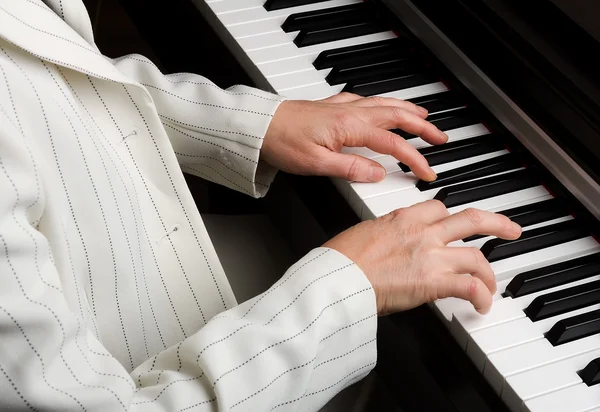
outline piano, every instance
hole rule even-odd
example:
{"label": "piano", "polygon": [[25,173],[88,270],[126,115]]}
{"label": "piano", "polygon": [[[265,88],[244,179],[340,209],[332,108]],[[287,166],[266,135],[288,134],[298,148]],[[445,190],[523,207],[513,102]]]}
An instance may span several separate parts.
{"label": "piano", "polygon": [[[490,314],[481,316],[466,302],[451,298],[380,320],[378,372],[402,402],[402,411],[600,412],[600,251],[598,223],[600,216],[600,92],[597,59],[600,43],[593,15],[599,11],[591,2],[556,0],[447,0],[440,2],[421,0],[192,0],[257,86],[294,99],[321,99],[343,91],[369,96],[386,96],[409,100],[428,109],[430,120],[449,135],[448,143],[433,147],[414,135],[394,130],[426,157],[440,178],[432,183],[420,181],[397,159],[362,148],[343,148],[381,163],[388,170],[385,180],[374,185],[333,179],[320,189],[306,187],[315,213],[325,220],[351,215],[348,225],[429,199],[440,199],[453,214],[470,206],[505,214],[524,227],[522,238],[511,242],[477,235],[463,240],[464,246],[479,247],[495,269],[498,288]],[[335,199],[334,215],[324,216],[324,199]]]}

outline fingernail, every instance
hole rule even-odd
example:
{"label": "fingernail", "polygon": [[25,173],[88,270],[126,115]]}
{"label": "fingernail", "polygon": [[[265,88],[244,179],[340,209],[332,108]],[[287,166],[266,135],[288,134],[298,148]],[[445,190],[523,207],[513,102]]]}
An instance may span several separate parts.
{"label": "fingernail", "polygon": [[428,114],[428,110],[422,107],[418,106],[417,106],[419,110],[421,113],[426,115]]}
{"label": "fingernail", "polygon": [[447,141],[449,138],[447,134],[441,131],[440,132],[443,138]]}
{"label": "fingernail", "polygon": [[383,179],[385,175],[385,170],[381,167],[375,166],[371,166],[370,169],[369,176],[368,178],[370,182],[377,182]]}
{"label": "fingernail", "polygon": [[475,309],[479,314],[484,315],[488,313],[489,312],[489,308],[485,308],[485,309],[483,308],[475,307]]}
{"label": "fingernail", "polygon": [[513,226],[515,230],[515,231],[520,232],[522,231],[522,227],[516,223],[514,222],[512,222]]}
{"label": "fingernail", "polygon": [[434,171],[434,170],[430,168],[429,171],[430,169],[430,173],[432,177],[432,180],[436,180],[437,179],[437,175]]}

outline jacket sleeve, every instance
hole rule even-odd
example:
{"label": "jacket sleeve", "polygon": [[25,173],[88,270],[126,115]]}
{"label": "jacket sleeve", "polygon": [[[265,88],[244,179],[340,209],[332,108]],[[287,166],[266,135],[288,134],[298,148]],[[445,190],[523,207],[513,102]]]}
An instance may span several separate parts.
{"label": "jacket sleeve", "polygon": [[[201,170],[204,178],[207,170],[212,171],[209,176],[212,181],[256,197],[261,197],[265,195],[278,170],[260,160],[260,151],[266,131],[277,108],[284,98],[261,90],[240,85],[223,90],[202,76],[188,73],[163,75],[158,68],[145,57],[138,55],[129,55],[113,61],[118,70],[146,87],[153,99],[163,124],[175,151],[183,171],[195,175]],[[233,150],[250,162],[232,162],[223,155],[222,149]]]}
{"label": "jacket sleeve", "polygon": [[366,277],[354,263],[334,250],[323,248],[315,249],[290,268],[276,284],[263,294],[216,316],[196,333],[152,357],[129,373],[102,345],[85,322],[72,311],[61,285],[71,281],[71,274],[59,272],[61,256],[53,256],[51,245],[36,225],[44,214],[44,198],[37,197],[42,178],[35,174],[26,146],[15,125],[0,111],[0,410],[121,411],[315,411],[340,390],[363,377],[373,368],[376,358],[376,309],[374,293]]}

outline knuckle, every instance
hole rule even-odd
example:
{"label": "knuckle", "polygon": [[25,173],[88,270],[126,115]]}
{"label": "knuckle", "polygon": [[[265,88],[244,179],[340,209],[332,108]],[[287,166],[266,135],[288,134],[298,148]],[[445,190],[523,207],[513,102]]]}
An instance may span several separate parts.
{"label": "knuckle", "polygon": [[394,210],[390,213],[393,218],[402,218],[406,213],[406,209],[404,208],[400,208]]}
{"label": "knuckle", "polygon": [[361,163],[358,158],[355,157],[348,168],[347,172],[346,173],[346,179],[352,181],[357,180],[360,175],[361,167]]}
{"label": "knuckle", "polygon": [[334,119],[335,123],[339,126],[342,127],[346,127],[350,124],[351,124],[354,119],[354,117],[349,111],[345,110],[340,110],[335,114]]}
{"label": "knuckle", "polygon": [[399,148],[399,140],[402,140],[398,136],[393,133],[387,131],[383,131],[385,132],[378,133],[373,137],[378,140],[381,145],[387,148],[388,151],[392,154],[398,152]]}
{"label": "knuckle", "polygon": [[466,293],[467,299],[472,300],[477,296],[477,294],[479,287],[479,282],[477,278],[470,278],[466,285],[467,287]]}
{"label": "knuckle", "polygon": [[443,202],[437,199],[432,199],[428,201],[434,208],[441,213],[448,213],[448,209],[447,208]]}
{"label": "knuckle", "polygon": [[391,106],[389,110],[390,110],[390,115],[395,118],[401,120],[405,120],[406,118],[406,111],[403,109],[397,106]]}
{"label": "knuckle", "polygon": [[471,225],[475,227],[479,227],[482,223],[483,219],[482,212],[474,208],[467,208],[462,212],[465,217]]}
{"label": "knuckle", "polygon": [[372,96],[368,98],[372,101],[371,102],[378,106],[382,106],[385,105],[385,99],[382,98],[378,96]]}
{"label": "knuckle", "polygon": [[408,145],[405,141],[405,140],[400,137],[392,132],[387,132],[389,133],[386,133],[384,138],[388,140],[389,145],[393,148],[394,151],[398,152],[402,152],[406,150],[406,146]]}
{"label": "knuckle", "polygon": [[333,131],[336,135],[341,136],[345,136],[350,134],[353,128],[354,116],[350,113],[345,110],[344,111],[340,111],[336,113],[333,117]]}
{"label": "knuckle", "polygon": [[481,250],[475,247],[471,247],[470,250],[471,258],[474,264],[475,268],[484,266],[488,264],[486,259]]}
{"label": "knuckle", "polygon": [[511,219],[503,215],[498,215],[501,219],[502,221],[501,226],[501,230],[505,231],[506,232],[511,232],[513,229],[513,223]]}
{"label": "knuckle", "polygon": [[427,247],[424,252],[424,261],[426,264],[433,263],[437,271],[444,271],[448,270],[444,267],[439,265],[439,262],[442,262],[443,254],[441,254],[441,250],[439,248],[431,247]]}
{"label": "knuckle", "polygon": [[342,100],[348,100],[354,97],[354,94],[347,92],[341,92],[336,96]]}

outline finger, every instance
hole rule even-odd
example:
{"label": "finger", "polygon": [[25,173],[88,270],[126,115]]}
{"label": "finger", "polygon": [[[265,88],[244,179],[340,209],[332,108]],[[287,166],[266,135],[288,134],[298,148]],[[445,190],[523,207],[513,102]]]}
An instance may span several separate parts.
{"label": "finger", "polygon": [[441,131],[431,123],[420,117],[406,110],[392,106],[387,106],[383,107],[373,107],[369,109],[363,120],[374,126],[389,130],[390,129],[398,128],[420,137],[424,140],[431,144],[441,144],[446,142],[448,138],[446,134]]}
{"label": "finger", "polygon": [[421,153],[399,136],[389,131],[367,126],[362,131],[362,140],[365,146],[372,150],[379,153],[392,155],[395,158],[409,167],[416,176],[426,181],[433,181],[437,177],[435,173],[429,166],[427,161]]}
{"label": "finger", "polygon": [[372,96],[366,98],[355,100],[351,105],[358,107],[384,107],[389,106],[397,107],[401,109],[406,110],[422,118],[426,117],[428,113],[426,109],[416,105],[414,103],[403,100],[393,98],[389,98],[377,96]]}
{"label": "finger", "polygon": [[473,305],[476,311],[482,314],[489,312],[492,304],[492,294],[480,279],[476,277],[459,275],[439,275],[432,278],[432,282],[435,282],[437,289],[437,295],[441,298],[450,297],[454,297],[468,301]]}
{"label": "finger", "polygon": [[346,92],[342,92],[337,94],[321,100],[321,102],[332,103],[348,103],[363,99],[365,99],[361,96],[356,94]]}
{"label": "finger", "polygon": [[497,287],[494,273],[488,261],[478,248],[470,247],[446,247],[438,249],[436,255],[440,262],[444,262],[444,266],[449,268],[452,272],[458,275],[465,274],[469,274],[480,279],[492,294],[496,292]]}
{"label": "finger", "polygon": [[329,151],[323,155],[321,163],[323,166],[319,173],[323,175],[342,178],[349,181],[366,182],[377,182],[385,178],[386,172],[383,166],[377,162],[358,155],[337,153]]}
{"label": "finger", "polygon": [[390,213],[400,217],[404,220],[428,224],[432,224],[449,216],[449,212],[443,203],[437,200],[429,200],[418,203],[406,208],[397,209]]}
{"label": "finger", "polygon": [[521,234],[522,228],[504,215],[491,212],[470,208],[468,208],[441,221],[435,224],[434,232],[439,234],[441,240],[444,244],[470,236],[478,234],[480,235],[495,236],[504,239],[517,239]]}

